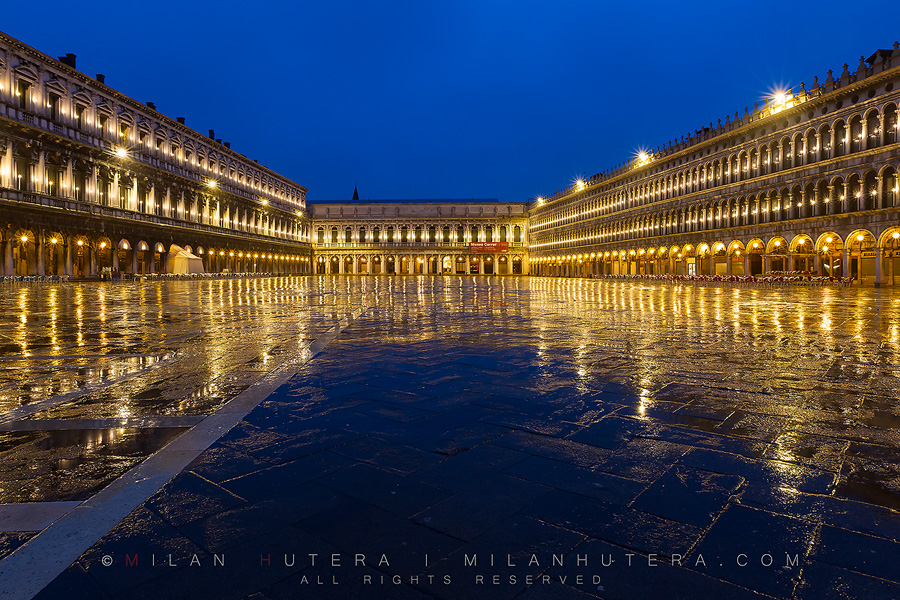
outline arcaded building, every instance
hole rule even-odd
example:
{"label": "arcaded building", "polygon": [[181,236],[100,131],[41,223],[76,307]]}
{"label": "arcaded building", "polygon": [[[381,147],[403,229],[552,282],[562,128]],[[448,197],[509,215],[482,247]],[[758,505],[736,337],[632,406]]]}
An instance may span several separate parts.
{"label": "arcaded building", "polygon": [[624,163],[531,203],[530,210],[530,246],[532,274],[558,276],[596,276],[620,274],[740,275],[798,271],[849,278],[872,286],[900,284],[900,223],[898,102],[900,98],[900,47],[895,46],[860,59],[855,71],[845,64],[843,71],[784,91],[651,151],[637,153]]}
{"label": "arcaded building", "polygon": [[511,275],[528,273],[527,203],[502,203],[494,200],[367,201],[354,201],[310,203],[314,227],[315,272],[319,274],[406,274]]}
{"label": "arcaded building", "polygon": [[93,78],[77,70],[74,55],[54,59],[6,35],[0,34],[0,273],[6,275],[65,275],[90,278],[106,267],[129,273],[166,272],[169,257],[182,248],[201,258],[207,271],[306,273],[312,269],[310,225],[305,209],[306,188],[243,156],[212,134],[202,135],[186,126],[183,118],[171,118],[158,112],[153,104],[136,101],[107,85],[102,74]]}

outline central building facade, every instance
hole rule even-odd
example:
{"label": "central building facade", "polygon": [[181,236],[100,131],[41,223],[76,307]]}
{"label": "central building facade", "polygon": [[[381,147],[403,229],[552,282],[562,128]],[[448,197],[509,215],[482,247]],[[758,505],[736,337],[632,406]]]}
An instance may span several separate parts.
{"label": "central building facade", "polygon": [[527,249],[527,205],[523,203],[501,203],[494,200],[434,200],[430,201],[363,201],[310,203],[311,215],[314,224],[313,243],[316,274],[411,274],[506,275],[525,274],[529,272]]}

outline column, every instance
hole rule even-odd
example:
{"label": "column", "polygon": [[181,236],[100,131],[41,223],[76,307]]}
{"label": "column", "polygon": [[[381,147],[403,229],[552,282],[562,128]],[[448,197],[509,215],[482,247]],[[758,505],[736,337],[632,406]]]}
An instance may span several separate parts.
{"label": "column", "polygon": [[67,234],[64,246],[64,275],[71,277],[74,275],[74,268],[73,261],[74,263],[73,245],[71,236]]}
{"label": "column", "polygon": [[47,193],[48,186],[45,179],[45,167],[46,161],[45,157],[46,153],[42,148],[38,153],[38,162],[36,166],[36,171],[35,175],[37,180],[34,188],[36,193]]}
{"label": "column", "polygon": [[848,243],[846,240],[842,249],[842,261],[841,265],[842,269],[841,276],[845,277],[849,276],[851,272],[848,261],[848,255],[849,257],[848,248]]}
{"label": "column", "polygon": [[883,253],[881,248],[876,248],[875,265],[875,276],[874,287],[881,287],[883,284],[883,279],[882,275],[883,267],[882,263],[883,257]]}
{"label": "column", "polygon": [[98,186],[98,169],[96,165],[92,164],[90,168],[90,193],[86,189],[85,200],[89,202],[99,203],[100,202]]}
{"label": "column", "polygon": [[15,275],[14,266],[14,242],[11,229],[6,237],[4,256],[4,272],[8,275]]}
{"label": "column", "polygon": [[750,275],[750,265],[749,254],[745,252],[743,256],[744,275],[745,277]]}
{"label": "column", "polygon": [[75,198],[75,185],[73,161],[70,155],[66,155],[66,159],[65,188],[65,192],[64,196],[70,198]]}
{"label": "column", "polygon": [[38,229],[36,235],[35,243],[36,259],[36,273],[39,277],[45,275],[46,263],[44,233],[43,229]]}
{"label": "column", "polygon": [[727,254],[726,263],[726,276],[730,277],[732,274],[732,256],[729,254]]}
{"label": "column", "polygon": [[763,275],[767,275],[769,273],[770,269],[770,262],[769,255],[764,253],[763,258]]}

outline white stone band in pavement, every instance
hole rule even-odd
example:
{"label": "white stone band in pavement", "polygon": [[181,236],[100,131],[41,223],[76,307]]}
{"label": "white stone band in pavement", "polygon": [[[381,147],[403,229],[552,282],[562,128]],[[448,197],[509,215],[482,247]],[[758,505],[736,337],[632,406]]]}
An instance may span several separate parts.
{"label": "white stone band in pavement", "polygon": [[67,502],[32,502],[0,505],[0,532],[17,532],[40,531],[82,503],[77,501],[69,501]]}

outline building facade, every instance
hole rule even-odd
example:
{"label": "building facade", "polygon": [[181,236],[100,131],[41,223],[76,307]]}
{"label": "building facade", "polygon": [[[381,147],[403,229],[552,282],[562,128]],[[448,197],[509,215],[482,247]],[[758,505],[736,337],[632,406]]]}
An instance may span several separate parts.
{"label": "building facade", "polygon": [[400,201],[311,203],[311,214],[314,224],[315,273],[320,274],[418,274],[501,275],[528,274],[527,203],[500,203],[496,201],[444,201],[404,202]]}
{"label": "building facade", "polygon": [[532,274],[558,276],[596,276],[620,274],[752,275],[783,271],[809,271],[877,286],[900,284],[900,224],[898,103],[900,99],[900,49],[896,43],[892,50],[879,50],[850,72],[848,64],[837,78],[830,70],[825,81],[786,91],[709,126],[651,152],[643,152],[623,164],[535,201],[530,207],[530,247]]}
{"label": "building facade", "polygon": [[90,278],[106,267],[129,273],[165,272],[167,259],[183,247],[201,257],[208,271],[307,273],[313,268],[309,220],[305,210],[306,188],[233,151],[229,144],[189,129],[182,118],[172,119],[106,85],[103,76],[90,77],[76,70],[74,54],[55,60],[4,34],[0,38],[0,275],[65,275]]}

